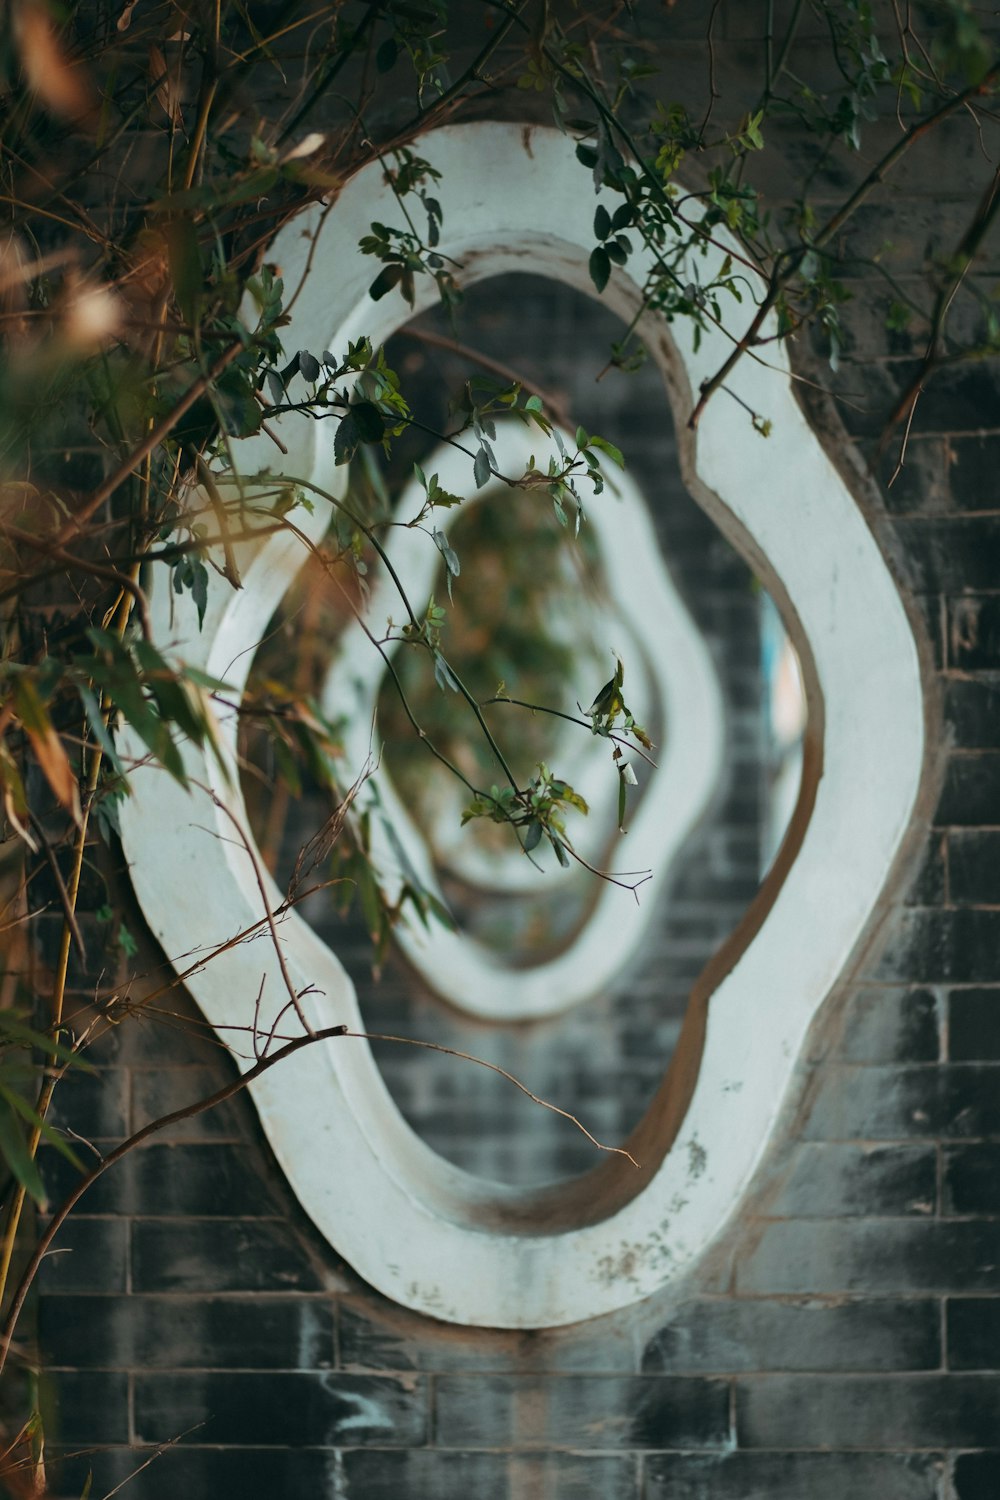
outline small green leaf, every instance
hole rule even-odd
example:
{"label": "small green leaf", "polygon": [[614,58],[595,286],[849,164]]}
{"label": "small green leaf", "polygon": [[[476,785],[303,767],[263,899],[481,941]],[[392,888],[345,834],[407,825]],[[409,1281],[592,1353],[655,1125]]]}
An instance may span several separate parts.
{"label": "small green leaf", "polygon": [[562,841],[550,833],[548,835],[549,841],[556,855],[560,865],[564,868],[568,868],[570,863],[568,854],[565,846]]}
{"label": "small green leaf", "polygon": [[625,462],[621,451],[617,446],[600,436],[592,436],[590,440],[590,447],[598,449],[607,455],[620,468],[625,469]]}
{"label": "small green leaf", "polygon": [[299,371],[309,383],[316,383],[320,377],[321,369],[319,361],[308,351],[299,351],[298,360]]}
{"label": "small green leaf", "polygon": [[386,295],[401,281],[403,274],[403,267],[397,263],[393,263],[386,266],[375,279],[369,289],[369,295],[373,301],[377,301]]}
{"label": "small green leaf", "polygon": [[474,463],[474,477],[476,488],[481,489],[488,481],[491,475],[490,457],[484,445],[477,452]]}
{"label": "small green leaf", "polygon": [[362,401],[352,406],[351,411],[357,433],[363,443],[371,443],[380,441],[385,433],[385,420],[374,403],[370,401]]}
{"label": "small green leaf", "polygon": [[46,1197],[37,1164],[29,1153],[24,1133],[16,1115],[6,1099],[0,1096],[0,1155],[16,1179],[43,1210],[46,1205]]}
{"label": "small green leaf", "polygon": [[334,440],[334,448],[335,464],[340,465],[349,462],[356,452],[360,442],[360,436],[357,429],[354,417],[354,408],[341,418]]}
{"label": "small green leaf", "polygon": [[597,291],[602,293],[610,277],[611,262],[606,251],[600,247],[596,247],[591,253],[589,260],[589,271],[591,279]]}
{"label": "small green leaf", "polygon": [[535,849],[539,843],[541,839],[543,831],[543,826],[540,821],[534,820],[528,825],[523,842],[523,848],[526,853],[529,853]]}

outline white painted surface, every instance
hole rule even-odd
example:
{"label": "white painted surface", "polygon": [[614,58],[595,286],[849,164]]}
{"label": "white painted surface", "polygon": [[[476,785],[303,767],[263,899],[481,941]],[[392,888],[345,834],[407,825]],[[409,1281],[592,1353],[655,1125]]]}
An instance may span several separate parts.
{"label": "white painted surface", "polygon": [[[554,1188],[550,1210],[570,1227],[545,1233],[545,1203],[519,1213],[520,1194],[462,1174],[427,1149],[401,1120],[364,1042],[342,1041],[310,1048],[257,1082],[252,1094],[277,1157],[320,1232],[376,1287],[407,1306],[455,1322],[514,1327],[558,1326],[609,1311],[655,1291],[703,1250],[730,1216],[767,1142],[808,1026],[867,925],[912,814],[923,760],[923,716],[917,654],[898,595],[862,517],[793,400],[779,345],[769,344],[774,370],[745,359],[728,379],[731,388],[774,422],[773,437],[760,439],[731,400],[710,402],[697,437],[697,475],[759,547],[799,618],[792,637],[811,656],[825,707],[824,771],[798,857],[754,941],[719,986],[710,1003],[705,1053],[695,1092],[675,1144],[661,1162],[636,1175],[636,1194],[590,1222],[574,1221]],[[587,290],[594,198],[569,141],[554,132],[485,124],[441,131],[419,147],[443,171],[444,251],[464,263],[470,280],[527,266]],[[169,956],[217,944],[260,920],[261,902],[247,855],[232,840],[232,827],[204,792],[186,796],[163,773],[140,768],[121,819],[124,841],[143,909]],[[374,306],[366,297],[373,266],[355,251],[372,218],[394,223],[396,210],[376,168],[350,183],[329,218],[285,336],[286,348],[341,348],[363,331],[378,342],[410,315],[395,293]],[[236,594],[214,575],[206,629],[199,635],[190,602],[157,591],[157,634],[178,656],[238,683],[301,555],[301,542],[284,535],[243,552],[244,589]],[[265,1026],[286,1002],[267,937],[234,946],[188,984],[221,1036],[249,1023],[263,975]],[[315,987],[307,1003],[313,1025],[361,1024],[353,988],[334,956],[293,913],[280,927],[286,962],[297,986]],[[344,480],[332,465],[330,423],[284,422],[287,473],[306,473],[331,491]],[[679,326],[674,374],[696,390],[732,347],[724,332],[709,333],[696,354]],[[320,213],[293,223],[273,249],[290,287],[302,276]],[[221,788],[215,767],[189,749],[192,776],[215,789],[247,827],[239,795]],[[274,461],[266,438],[245,444],[244,474]],[[616,270],[610,300],[629,306],[629,281]],[[323,506],[302,527],[318,538],[327,522]]]}

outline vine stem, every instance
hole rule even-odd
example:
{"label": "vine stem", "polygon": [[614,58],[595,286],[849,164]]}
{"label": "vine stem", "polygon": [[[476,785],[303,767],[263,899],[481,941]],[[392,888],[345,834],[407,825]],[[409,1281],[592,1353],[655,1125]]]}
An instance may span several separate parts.
{"label": "vine stem", "polygon": [[429,1041],[386,1034],[350,1030],[345,1024],[339,1024],[302,1035],[289,1041],[236,1078],[209,1095],[147,1124],[120,1143],[83,1176],[56,1211],[35,1246],[16,1289],[0,1333],[0,1374],[4,1368],[18,1320],[31,1285],[56,1236],[70,1214],[92,1185],[107,1171],[154,1134],[215,1107],[241,1091],[271,1068],[313,1043],[343,1038],[410,1045],[474,1063],[498,1074],[539,1105],[568,1120],[600,1151],[623,1156],[638,1170],[640,1165],[627,1149],[603,1144],[571,1113],[537,1095],[507,1070],[476,1056]]}

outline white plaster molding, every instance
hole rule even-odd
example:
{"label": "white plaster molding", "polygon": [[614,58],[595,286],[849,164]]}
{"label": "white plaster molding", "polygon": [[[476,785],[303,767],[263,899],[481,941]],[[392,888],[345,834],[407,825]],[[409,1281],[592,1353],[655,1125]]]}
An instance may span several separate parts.
{"label": "white plaster molding", "polygon": [[[483,942],[435,923],[428,932],[413,924],[397,933],[401,947],[429,985],[456,1006],[485,1020],[514,1021],[556,1015],[601,990],[628,963],[657,907],[657,888],[667,880],[676,854],[705,810],[721,772],[724,724],[721,693],[711,657],[665,567],[647,508],[633,480],[615,472],[613,492],[594,497],[592,484],[580,480],[589,534],[595,538],[614,611],[602,623],[628,666],[627,698],[639,722],[660,721],[671,727],[657,753],[657,765],[628,819],[628,839],[612,839],[613,853],[601,848],[614,824],[618,782],[606,741],[577,729],[554,764],[591,805],[591,816],[572,828],[573,842],[590,863],[654,872],[638,903],[617,885],[600,884],[592,910],[569,947],[552,958],[516,968]],[[338,642],[323,702],[331,718],[347,714],[347,778],[353,780],[380,750],[370,731],[385,667],[360,622]],[[464,859],[469,878],[493,889],[549,894],[555,885],[594,878],[576,866],[537,869],[512,843],[508,858]],[[418,615],[432,592],[441,555],[422,531],[400,528],[390,532],[386,550],[394,571]],[[378,800],[411,869],[442,900],[431,850],[388,776],[377,772]],[[533,456],[544,470],[550,446],[537,430],[507,423],[498,427],[494,448],[502,473],[521,474]],[[471,466],[467,455],[443,446],[426,463],[445,489],[458,492],[469,485]],[[388,618],[400,615],[400,593],[382,569],[364,616],[367,626],[381,636]],[[372,850],[379,868],[388,873],[390,897],[407,878],[380,818],[371,821]],[[406,519],[420,512],[424,493],[414,480],[400,498],[395,513]],[[456,800],[449,826],[459,831],[459,810],[467,796]],[[610,650],[596,671],[613,669]],[[437,524],[445,531],[454,511]]]}
{"label": "white plaster molding", "polygon": [[[729,376],[730,388],[775,424],[769,441],[753,431],[731,399],[710,402],[698,432],[692,486],[732,535],[745,537],[772,592],[789,601],[786,619],[806,666],[813,732],[823,722],[823,771],[796,859],[753,940],[721,980],[710,1000],[701,1071],[672,1148],[666,1133],[671,1100],[663,1097],[640,1132],[646,1165],[640,1175],[618,1162],[567,1186],[528,1195],[465,1175],[436,1156],[404,1124],[363,1041],[344,1040],[307,1048],[253,1085],[253,1098],[278,1160],[316,1226],[361,1274],[387,1295],[426,1314],[461,1323],[526,1328],[570,1323],[621,1307],[658,1289],[704,1250],[732,1213],[767,1142],[809,1024],[869,925],[914,810],[923,755],[922,698],[916,649],[897,591],[859,511],[793,399],[780,343],[769,343],[770,368],[745,358]],[[595,198],[567,140],[555,132],[482,124],[443,130],[419,144],[442,173],[443,251],[465,265],[466,280],[528,267],[586,290]],[[262,907],[249,861],[213,800],[197,789],[188,797],[163,773],[139,767],[121,817],[124,843],[146,917],[170,957],[217,944],[260,920]],[[312,273],[304,275],[321,211],[294,220],[273,249],[290,288],[303,279],[285,346],[340,349],[363,331],[379,342],[411,314],[395,293],[373,305],[366,295],[373,268],[355,249],[372,218],[394,223],[395,208],[377,167],[347,185],[320,235]],[[241,592],[213,576],[205,630],[199,634],[191,603],[158,590],[154,605],[157,635],[176,655],[239,684],[302,548],[285,533],[243,552]],[[222,1038],[249,1024],[262,975],[264,1025],[286,1004],[273,953],[264,937],[232,947],[189,981],[189,989]],[[336,958],[293,913],[281,927],[286,963],[295,985],[314,987],[306,1005],[313,1025],[361,1023],[353,989]],[[683,325],[674,325],[677,344],[646,332],[683,402],[732,348],[723,332],[709,332],[696,352]],[[303,419],[284,422],[285,472],[306,473],[331,492],[344,480],[332,464],[330,424]],[[241,802],[209,760],[187,748],[190,770],[247,824]],[[635,305],[636,285],[616,270],[608,297],[621,311]],[[246,475],[275,460],[266,438],[243,448]],[[328,519],[320,505],[302,526],[316,538]],[[646,267],[639,258],[628,269],[640,283]]]}

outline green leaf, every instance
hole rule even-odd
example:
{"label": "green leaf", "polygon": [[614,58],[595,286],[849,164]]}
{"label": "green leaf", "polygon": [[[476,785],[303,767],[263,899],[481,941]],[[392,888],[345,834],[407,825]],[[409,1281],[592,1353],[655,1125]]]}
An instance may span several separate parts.
{"label": "green leaf", "polygon": [[461,570],[459,556],[450,545],[445,533],[435,530],[432,533],[432,538],[442,556],[449,574],[454,577],[459,577]]}
{"label": "green leaf", "polygon": [[625,464],[623,454],[617,446],[600,436],[592,436],[590,440],[590,446],[604,452],[619,468],[625,469]]}
{"label": "green leaf", "polygon": [[301,350],[298,355],[298,368],[305,379],[310,383],[316,383],[320,377],[321,369],[319,361],[309,351]]}
{"label": "green leaf", "polygon": [[484,445],[477,452],[474,463],[474,477],[476,488],[481,489],[486,485],[491,475],[490,457]]}
{"label": "green leaf", "polygon": [[448,688],[455,692],[459,692],[459,683],[443,655],[438,651],[434,651],[434,669],[435,681],[442,690]]}
{"label": "green leaf", "polygon": [[356,430],[362,442],[371,443],[380,441],[384,435],[386,428],[385,420],[375,404],[370,401],[363,401],[354,405],[351,410]]}
{"label": "green leaf", "polygon": [[386,295],[401,281],[403,274],[403,266],[397,263],[393,263],[386,266],[375,279],[369,289],[369,295],[373,301],[377,301]]}
{"label": "green leaf", "polygon": [[591,279],[597,291],[602,293],[610,277],[611,262],[607,253],[602,247],[596,247],[591,253],[589,260],[589,271]]}
{"label": "green leaf", "polygon": [[394,37],[390,37],[382,42],[376,53],[376,67],[379,73],[388,73],[396,63],[399,51],[398,45]]}
{"label": "green leaf", "polygon": [[385,920],[385,915],[379,890],[370,866],[365,862],[359,862],[357,884],[362,912],[372,941],[377,942]]}
{"label": "green leaf", "polygon": [[24,1133],[17,1117],[6,1098],[0,1097],[0,1155],[14,1176],[41,1209],[45,1209],[47,1201],[37,1164],[30,1155]]}
{"label": "green leaf", "polygon": [[352,409],[340,419],[334,441],[334,452],[335,462],[338,466],[350,461],[356,452],[360,442],[360,436],[357,430]]}
{"label": "green leaf", "polygon": [[612,231],[612,220],[606,208],[599,204],[595,210],[594,223],[594,234],[600,240],[606,240]]}
{"label": "green leaf", "polygon": [[88,722],[95,737],[117,774],[121,776],[125,775],[124,767],[117,753],[113,740],[106,727],[98,701],[91,689],[86,683],[78,682],[77,688]]}
{"label": "green leaf", "polygon": [[60,1042],[54,1040],[47,1034],[29,1026],[13,1010],[0,1011],[0,1045],[21,1047],[41,1050],[54,1059],[80,1067],[89,1072],[93,1070],[93,1066],[77,1052]]}
{"label": "green leaf", "polygon": [[30,1126],[33,1131],[37,1129],[42,1137],[78,1169],[82,1172],[83,1166],[78,1156],[58,1131],[47,1121],[41,1117],[33,1106],[17,1092],[0,1082],[0,1097]]}
{"label": "green leaf", "polygon": [[543,826],[540,821],[534,820],[528,825],[523,842],[523,848],[526,853],[529,853],[535,849],[539,843],[541,839],[543,831]]}
{"label": "green leaf", "polygon": [[560,865],[564,868],[568,868],[570,861],[566,848],[563,842],[550,833],[548,835],[549,841],[556,855]]}

